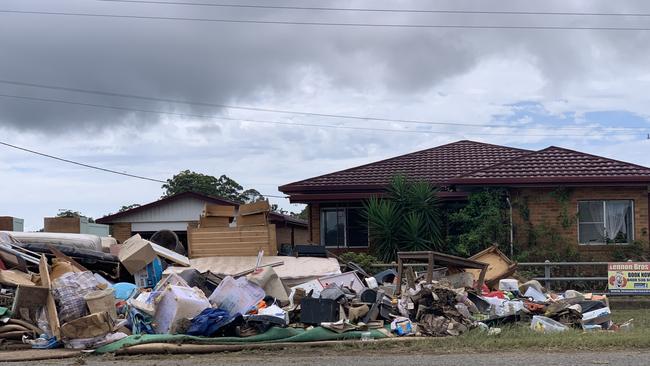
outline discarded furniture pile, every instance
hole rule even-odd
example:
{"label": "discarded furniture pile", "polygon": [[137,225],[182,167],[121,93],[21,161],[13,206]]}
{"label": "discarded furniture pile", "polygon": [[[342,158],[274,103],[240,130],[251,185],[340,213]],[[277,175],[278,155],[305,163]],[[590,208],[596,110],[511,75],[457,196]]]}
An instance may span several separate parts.
{"label": "discarded furniture pile", "polygon": [[[42,252],[26,249],[28,245],[5,233],[0,236],[0,341],[11,341],[43,349],[56,348],[91,349],[98,353],[111,352],[145,343],[176,343],[299,342],[323,340],[373,339],[414,336],[457,336],[477,327],[494,335],[502,324],[522,322],[536,331],[553,332],[576,328],[588,330],[626,328],[630,324],[612,324],[606,297],[569,291],[562,294],[548,292],[536,281],[519,281],[510,277],[517,266],[494,247],[468,259],[435,252],[399,252],[396,267],[371,275],[353,263],[341,263],[335,258],[266,256],[253,244],[257,255],[188,257],[135,235],[120,246],[114,272],[96,271],[89,261],[83,264],[75,259],[84,258],[88,253],[65,254],[71,247],[64,245],[48,245],[50,261]],[[249,218],[251,225],[231,226],[232,211],[206,209],[195,235],[203,230],[224,229],[241,234],[243,228],[268,226],[263,218]],[[199,240],[190,244],[190,254],[195,249]],[[265,215],[263,210],[249,215]]]}

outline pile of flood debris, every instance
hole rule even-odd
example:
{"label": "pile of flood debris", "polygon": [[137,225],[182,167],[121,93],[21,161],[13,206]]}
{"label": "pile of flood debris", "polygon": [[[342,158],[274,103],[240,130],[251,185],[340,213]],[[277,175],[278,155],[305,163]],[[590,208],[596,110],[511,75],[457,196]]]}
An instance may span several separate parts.
{"label": "pile of flood debris", "polygon": [[0,342],[12,342],[43,349],[59,348],[86,349],[108,352],[143,343],[186,343],[303,342],[323,340],[372,339],[415,336],[458,336],[475,327],[496,335],[503,324],[522,323],[536,331],[557,332],[573,328],[588,330],[630,328],[630,323],[617,325],[611,322],[607,296],[568,291],[561,293],[547,291],[535,280],[525,281],[512,278],[516,265],[494,247],[467,259],[436,252],[398,252],[398,260],[393,267],[372,275],[353,263],[340,263],[334,258],[264,256],[262,251],[257,257],[213,257],[192,259],[137,235],[120,245],[115,255],[54,242],[41,246],[15,239],[9,232],[0,236]]}

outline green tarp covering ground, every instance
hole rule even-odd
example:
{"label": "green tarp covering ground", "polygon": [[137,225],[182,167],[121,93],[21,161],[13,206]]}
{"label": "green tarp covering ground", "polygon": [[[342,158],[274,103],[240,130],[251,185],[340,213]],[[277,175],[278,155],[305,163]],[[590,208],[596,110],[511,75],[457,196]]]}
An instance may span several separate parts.
{"label": "green tarp covering ground", "polygon": [[[232,344],[255,343],[296,342],[308,342],[334,340],[360,339],[363,332],[359,331],[351,331],[343,333],[337,333],[321,327],[312,328],[307,330],[291,328],[279,328],[275,327],[262,334],[244,338],[236,337],[218,337],[214,338],[190,336],[181,334],[177,335],[159,334],[130,336],[118,341],[99,348],[94,352],[99,353],[111,353],[123,348],[141,344],[156,343],[180,343],[203,344]],[[371,330],[370,332],[373,339],[387,338],[386,334],[379,330]]]}

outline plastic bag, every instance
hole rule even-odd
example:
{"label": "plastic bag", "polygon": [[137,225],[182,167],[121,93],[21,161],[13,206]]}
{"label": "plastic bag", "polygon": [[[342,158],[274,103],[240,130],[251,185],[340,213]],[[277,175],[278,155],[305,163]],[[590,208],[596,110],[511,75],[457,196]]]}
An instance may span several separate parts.
{"label": "plastic bag", "polygon": [[53,294],[58,306],[58,315],[61,323],[80,318],[88,314],[86,303],[84,296],[90,292],[98,290],[99,283],[91,271],[87,271],[78,273],[70,272],[66,273],[52,282]]}

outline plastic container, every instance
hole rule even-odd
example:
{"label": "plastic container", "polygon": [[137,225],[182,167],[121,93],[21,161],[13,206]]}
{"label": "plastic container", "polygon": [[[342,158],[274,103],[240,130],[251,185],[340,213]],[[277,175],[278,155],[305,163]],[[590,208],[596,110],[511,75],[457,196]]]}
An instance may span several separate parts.
{"label": "plastic container", "polygon": [[227,276],[221,282],[209,298],[210,303],[215,307],[226,311],[233,317],[237,314],[244,315],[265,297],[265,293],[263,289],[248,281],[245,277],[241,277],[235,280],[232,276]]}
{"label": "plastic container", "polygon": [[84,299],[89,309],[91,314],[96,313],[104,312],[108,312],[110,316],[113,320],[117,319],[117,314],[115,305],[116,301],[113,288],[108,288],[104,290],[94,291],[84,295]]}
{"label": "plastic container", "polygon": [[518,280],[514,279],[501,279],[499,282],[499,290],[504,291],[510,292],[519,291],[519,285]]}
{"label": "plastic container", "polygon": [[198,315],[205,309],[210,307],[210,303],[201,290],[185,287],[170,285],[163,292],[156,307],[154,319],[156,326],[156,332],[160,334],[171,334],[180,333],[185,330],[179,328],[180,322],[184,319],[190,319]]}
{"label": "plastic container", "polygon": [[547,333],[553,333],[562,332],[568,330],[567,326],[554,320],[547,317],[541,316],[533,316],[531,324],[531,329],[538,332]]}

